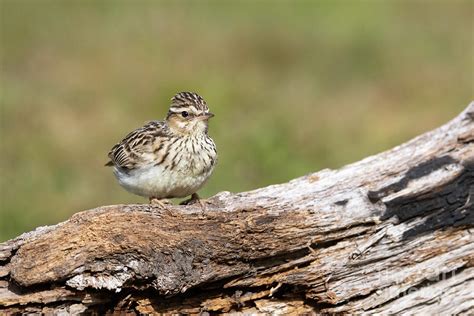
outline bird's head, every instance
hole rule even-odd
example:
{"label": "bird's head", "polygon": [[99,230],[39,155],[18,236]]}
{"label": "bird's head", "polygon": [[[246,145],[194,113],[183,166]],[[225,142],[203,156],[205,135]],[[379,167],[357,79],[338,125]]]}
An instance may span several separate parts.
{"label": "bird's head", "polygon": [[201,96],[193,92],[180,92],[173,97],[170,108],[167,115],[166,120],[172,131],[177,133],[189,135],[203,133],[207,133],[208,127],[208,120],[215,115],[210,113],[207,105]]}

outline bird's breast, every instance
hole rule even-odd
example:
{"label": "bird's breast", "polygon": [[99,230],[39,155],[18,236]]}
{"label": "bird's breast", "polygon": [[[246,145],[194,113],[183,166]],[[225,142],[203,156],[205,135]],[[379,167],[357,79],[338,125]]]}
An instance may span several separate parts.
{"label": "bird's breast", "polygon": [[217,153],[215,145],[211,138],[207,136],[208,137],[190,137],[185,139],[181,142],[176,143],[173,149],[173,155],[170,156],[169,166],[175,168],[176,171],[187,175],[198,176],[210,173],[215,165],[217,160]]}

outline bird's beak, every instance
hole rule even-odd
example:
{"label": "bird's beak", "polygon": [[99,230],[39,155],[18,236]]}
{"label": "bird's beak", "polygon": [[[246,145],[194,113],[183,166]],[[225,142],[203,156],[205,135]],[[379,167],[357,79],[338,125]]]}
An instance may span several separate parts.
{"label": "bird's beak", "polygon": [[207,120],[215,116],[214,115],[214,114],[209,112],[207,113],[205,113],[199,116],[198,117],[199,120]]}

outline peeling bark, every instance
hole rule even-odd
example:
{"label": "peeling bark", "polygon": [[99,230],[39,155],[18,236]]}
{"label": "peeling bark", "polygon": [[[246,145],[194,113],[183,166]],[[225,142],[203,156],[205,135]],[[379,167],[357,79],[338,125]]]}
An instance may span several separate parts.
{"label": "peeling bark", "polygon": [[236,194],[223,192],[209,199],[205,213],[195,206],[174,206],[165,211],[151,205],[112,205],[77,213],[65,222],[52,226],[39,228],[0,245],[0,313],[28,312],[59,313],[201,313],[205,312],[266,314],[359,313],[411,313],[474,314],[474,102],[464,112],[447,124],[393,149],[336,170],[324,170],[281,184]]}

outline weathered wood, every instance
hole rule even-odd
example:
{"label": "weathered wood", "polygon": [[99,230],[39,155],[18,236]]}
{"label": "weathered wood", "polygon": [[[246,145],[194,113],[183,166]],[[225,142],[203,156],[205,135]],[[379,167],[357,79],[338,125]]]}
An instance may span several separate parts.
{"label": "weathered wood", "polygon": [[469,314],[474,312],[474,102],[465,111],[449,123],[393,149],[336,170],[324,170],[285,183],[238,194],[223,192],[210,199],[205,213],[195,206],[172,206],[168,211],[149,205],[112,205],[78,213],[67,221],[50,227],[42,227],[0,245],[0,313],[26,312],[63,313],[97,312],[166,313],[237,312],[258,314],[351,313],[414,313]]}

